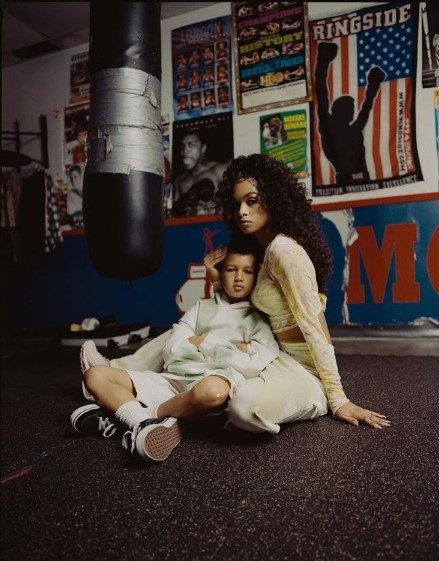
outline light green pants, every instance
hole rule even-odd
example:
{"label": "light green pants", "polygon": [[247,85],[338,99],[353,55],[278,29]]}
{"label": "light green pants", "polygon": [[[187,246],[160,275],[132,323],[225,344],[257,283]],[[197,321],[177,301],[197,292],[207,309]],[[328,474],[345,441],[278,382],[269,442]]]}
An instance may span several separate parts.
{"label": "light green pants", "polygon": [[321,381],[318,377],[306,343],[281,344],[281,351],[279,357],[264,370],[259,377],[247,381],[244,385],[237,388],[229,403],[227,412],[229,420],[236,426],[251,432],[269,432],[275,434],[279,432],[281,423],[309,420],[324,415],[328,412],[328,404]]}

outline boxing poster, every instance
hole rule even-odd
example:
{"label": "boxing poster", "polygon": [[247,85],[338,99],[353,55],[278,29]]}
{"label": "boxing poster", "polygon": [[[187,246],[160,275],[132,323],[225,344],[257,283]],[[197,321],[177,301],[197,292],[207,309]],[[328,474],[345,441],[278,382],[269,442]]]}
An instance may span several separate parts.
{"label": "boxing poster", "polygon": [[302,179],[309,176],[307,153],[308,140],[307,129],[307,115],[306,110],[302,109],[301,110],[282,112],[260,117],[260,149],[262,154],[266,154],[279,160],[286,164],[294,174],[297,179]]}
{"label": "boxing poster", "polygon": [[[436,141],[436,145],[437,159],[438,171],[439,169],[439,89],[435,89],[434,92],[434,103],[435,119]],[[439,180],[438,182],[438,189],[439,187]]]}
{"label": "boxing poster", "polygon": [[235,64],[235,79],[237,95],[237,106],[239,114],[275,107],[289,105],[310,100],[311,85],[308,62],[307,3],[301,2],[233,2],[232,7],[232,17],[234,36]]}
{"label": "boxing poster", "polygon": [[89,101],[90,97],[90,87],[89,64],[89,57],[88,52],[84,52],[71,56],[70,77],[70,103],[72,104]]}
{"label": "boxing poster", "polygon": [[233,156],[233,132],[232,113],[228,113],[173,123],[172,178],[172,195],[173,199],[172,216],[176,218],[215,215],[215,194],[223,173]]}
{"label": "boxing poster", "polygon": [[66,174],[68,181],[67,206],[67,213],[71,227],[76,228],[83,226],[83,215],[82,204],[83,182],[87,154],[86,150],[88,133],[89,107],[89,103],[84,103],[65,107],[65,162]]}
{"label": "boxing poster", "polygon": [[439,86],[439,4],[431,2],[421,2],[420,6],[422,21],[421,20],[422,30],[422,86],[426,88]]}
{"label": "boxing poster", "polygon": [[220,113],[233,111],[231,53],[230,41],[231,37],[231,16],[223,16],[218,18],[182,27],[172,31],[173,99],[174,120],[182,120]]}
{"label": "boxing poster", "polygon": [[415,100],[419,8],[416,3],[394,2],[352,11],[339,16],[310,21],[310,46],[314,96],[311,109],[312,149],[312,190],[314,196],[341,195],[389,188],[422,181],[416,143]]}

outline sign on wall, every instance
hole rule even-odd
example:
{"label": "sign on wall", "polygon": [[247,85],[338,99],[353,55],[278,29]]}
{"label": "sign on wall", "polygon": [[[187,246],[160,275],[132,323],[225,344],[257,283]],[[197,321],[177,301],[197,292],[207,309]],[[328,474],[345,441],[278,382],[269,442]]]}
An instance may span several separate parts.
{"label": "sign on wall", "polygon": [[422,35],[423,39],[422,44],[422,86],[426,88],[439,86],[439,7],[437,3],[427,2],[421,2],[420,5],[422,21]]}
{"label": "sign on wall", "polygon": [[296,178],[300,179],[309,176],[307,153],[308,138],[307,133],[307,115],[306,110],[302,109],[301,110],[282,112],[260,117],[260,146],[262,154],[266,154],[283,162],[292,170]]}
{"label": "sign on wall", "polygon": [[229,15],[182,27],[172,31],[172,50],[174,119],[183,120],[208,115],[213,115],[219,112],[229,112],[233,110],[231,66],[231,19]]}
{"label": "sign on wall", "polygon": [[307,3],[299,2],[234,2],[232,6],[232,17],[234,33],[235,73],[238,113],[244,113],[306,101],[310,99],[310,83],[307,50]]}
{"label": "sign on wall", "polygon": [[418,25],[418,4],[397,2],[376,6],[310,22],[311,63],[314,96],[312,110],[313,196],[339,195],[382,189],[423,181],[416,146],[415,101]]}
{"label": "sign on wall", "polygon": [[89,52],[84,52],[82,53],[76,54],[71,57],[70,76],[70,103],[72,104],[89,101],[90,97],[89,57]]}
{"label": "sign on wall", "polygon": [[228,113],[173,123],[172,180],[173,203],[172,208],[172,216],[178,218],[205,215],[213,215],[215,211],[215,202],[214,198],[218,184],[226,167],[233,157],[233,130],[232,113]]}
{"label": "sign on wall", "polygon": [[67,223],[73,228],[78,228],[83,226],[83,180],[87,154],[86,148],[88,132],[89,109],[89,102],[80,104],[72,105],[65,108],[65,159],[66,173],[68,181],[67,204]]}
{"label": "sign on wall", "polygon": [[[439,89],[435,89],[437,90],[434,90],[434,105],[435,117],[436,137],[436,151],[437,155],[438,171],[439,169]],[[438,188],[439,186],[439,180],[438,182]]]}

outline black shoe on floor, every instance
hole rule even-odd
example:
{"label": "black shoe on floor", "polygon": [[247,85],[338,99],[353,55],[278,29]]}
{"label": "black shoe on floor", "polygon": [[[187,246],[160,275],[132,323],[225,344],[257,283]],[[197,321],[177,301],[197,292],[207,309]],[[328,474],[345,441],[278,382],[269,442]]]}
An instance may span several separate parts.
{"label": "black shoe on floor", "polygon": [[172,417],[157,419],[150,418],[143,421],[137,425],[133,431],[126,431],[123,436],[122,441],[122,446],[132,454],[148,462],[159,462],[165,460],[176,446],[181,442],[181,430],[177,419]]}
{"label": "black shoe on floor", "polygon": [[70,418],[73,430],[78,433],[88,435],[101,435],[107,438],[114,436],[118,430],[118,425],[113,421],[105,410],[96,404],[90,404],[78,408],[71,414]]}

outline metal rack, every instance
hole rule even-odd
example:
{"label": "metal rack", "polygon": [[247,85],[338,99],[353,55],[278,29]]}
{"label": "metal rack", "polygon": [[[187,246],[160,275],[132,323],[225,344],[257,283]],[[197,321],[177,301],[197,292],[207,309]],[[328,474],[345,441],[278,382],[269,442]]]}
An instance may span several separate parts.
{"label": "metal rack", "polygon": [[[18,121],[15,121],[13,131],[1,131],[2,140],[9,141],[13,140],[15,148],[14,152],[17,157],[17,162],[21,156],[24,161],[26,158],[31,162],[36,162],[41,164],[46,170],[49,166],[48,148],[47,119],[45,115],[40,115],[39,122],[40,129],[38,132],[30,131],[21,131],[20,126]],[[29,136],[40,137],[41,149],[41,160],[36,160],[32,158],[29,158],[21,154],[21,136]],[[12,152],[2,150],[2,154],[7,152],[11,153]],[[13,167],[20,167],[20,165]]]}

